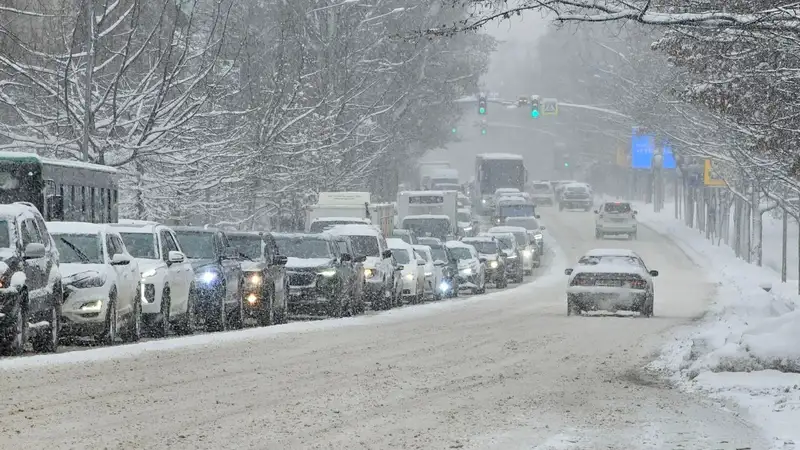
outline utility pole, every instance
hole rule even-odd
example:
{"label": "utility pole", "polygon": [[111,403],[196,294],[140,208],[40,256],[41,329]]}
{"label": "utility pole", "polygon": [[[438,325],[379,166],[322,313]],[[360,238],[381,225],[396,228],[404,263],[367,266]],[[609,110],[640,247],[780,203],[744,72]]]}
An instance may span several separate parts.
{"label": "utility pole", "polygon": [[785,283],[787,279],[787,261],[788,241],[788,223],[787,212],[786,208],[782,208],[782,253],[781,276],[781,281]]}
{"label": "utility pole", "polygon": [[85,84],[84,101],[84,117],[82,143],[82,151],[83,161],[89,162],[89,145],[90,141],[89,136],[91,128],[92,118],[92,95],[93,73],[95,54],[95,24],[93,0],[86,0],[87,34],[87,59],[86,70],[84,80]]}

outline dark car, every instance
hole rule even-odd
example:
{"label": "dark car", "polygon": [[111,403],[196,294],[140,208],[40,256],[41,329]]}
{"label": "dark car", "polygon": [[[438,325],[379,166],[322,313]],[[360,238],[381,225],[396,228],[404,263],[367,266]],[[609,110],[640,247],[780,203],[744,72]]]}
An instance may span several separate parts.
{"label": "dark car", "polygon": [[500,244],[496,238],[488,236],[462,238],[462,242],[472,245],[481,257],[486,259],[486,280],[495,284],[495,287],[499,289],[506,288],[508,284],[506,273],[507,258],[505,253],[501,251]]}
{"label": "dark car", "polygon": [[458,296],[459,289],[458,270],[458,261],[450,252],[450,251],[444,243],[437,243],[423,244],[431,247],[431,252],[435,265],[442,268],[443,278],[441,285],[437,287],[443,296],[450,298]]}
{"label": "dark car", "polygon": [[208,331],[221,331],[229,328],[236,329],[243,327],[244,312],[243,301],[244,279],[238,250],[229,244],[226,234],[219,229],[195,227],[173,227],[174,231],[181,247],[192,266],[195,276],[194,291],[190,294],[195,296],[195,317],[204,321]]}
{"label": "dark car", "polygon": [[365,294],[364,289],[365,279],[364,266],[363,264],[366,259],[366,255],[356,255],[351,236],[338,235],[334,235],[333,238],[339,249],[340,254],[354,255],[350,265],[349,278],[348,283],[351,301],[349,310],[345,311],[349,315],[356,315],[364,313],[366,310]]}
{"label": "dark car", "polygon": [[255,318],[260,326],[286,323],[288,317],[287,312],[287,279],[285,266],[288,258],[280,253],[273,236],[267,232],[228,232],[226,234],[230,245],[238,250],[244,277],[243,307],[245,316]]}
{"label": "dark car", "polygon": [[55,352],[58,347],[63,293],[59,268],[58,253],[41,215],[34,206],[24,203],[0,205],[0,282],[2,286],[0,293],[0,354],[16,355],[21,354],[29,337],[36,352]]}
{"label": "dark car", "polygon": [[349,283],[354,269],[352,264],[353,256],[340,251],[339,247],[333,236],[326,234],[293,234],[275,233],[274,237],[280,252],[288,257],[286,268],[289,289],[288,310],[292,313],[323,309],[330,317],[341,317],[347,311],[352,309],[352,301]]}
{"label": "dark car", "polygon": [[482,234],[485,236],[491,236],[495,238],[498,244],[500,250],[505,256],[505,269],[506,277],[512,279],[516,283],[522,283],[524,279],[524,273],[522,249],[518,245],[515,237],[513,233],[496,233],[494,234]]}
{"label": "dark car", "polygon": [[507,219],[506,224],[508,226],[520,226],[526,228],[530,237],[531,241],[537,245],[539,251],[539,255],[543,255],[544,251],[543,231],[547,228],[539,222],[537,217],[515,217]]}
{"label": "dark car", "polygon": [[559,199],[559,210],[570,209],[583,209],[588,212],[592,206],[592,196],[590,191],[585,185],[567,185],[564,186]]}

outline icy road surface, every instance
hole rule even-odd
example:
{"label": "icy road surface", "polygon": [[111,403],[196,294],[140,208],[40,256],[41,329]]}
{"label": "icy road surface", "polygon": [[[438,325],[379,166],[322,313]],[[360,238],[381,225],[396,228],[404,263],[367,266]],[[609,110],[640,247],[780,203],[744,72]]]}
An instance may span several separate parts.
{"label": "icy road surface", "polygon": [[[459,448],[492,449],[767,449],[759,432],[734,413],[702,399],[678,392],[643,374],[640,369],[658,347],[661,332],[701,314],[712,288],[679,250],[649,230],[641,230],[639,241],[595,241],[592,213],[542,211],[543,218],[570,262],[592,247],[629,247],[639,252],[650,266],[662,273],[656,280],[655,318],[607,317],[566,317],[564,293],[566,277],[553,273],[514,290],[442,304],[424,305],[362,318],[320,322],[283,333],[255,330],[200,336],[51,356],[55,358],[80,358],[80,363],[43,365],[18,363],[40,357],[0,361],[0,382],[4,395],[0,417],[0,448],[209,449],[379,449],[402,448],[437,449]],[[127,353],[127,358],[114,358],[114,352]],[[552,269],[563,273],[563,264]]]}

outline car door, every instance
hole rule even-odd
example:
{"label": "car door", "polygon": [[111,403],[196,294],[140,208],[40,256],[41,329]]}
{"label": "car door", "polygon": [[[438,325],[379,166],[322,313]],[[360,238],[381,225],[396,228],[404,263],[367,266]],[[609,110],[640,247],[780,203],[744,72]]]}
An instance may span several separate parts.
{"label": "car door", "polygon": [[131,300],[135,302],[139,280],[139,271],[138,264],[134,258],[129,253],[121,237],[118,233],[113,233],[111,236],[111,240],[115,247],[115,251],[125,256],[131,260],[129,264],[118,266],[124,268],[127,275],[126,280],[129,289],[130,290]]}
{"label": "car door", "polygon": [[341,269],[344,276],[344,280],[346,280],[346,288],[347,292],[353,292],[353,287],[355,273],[353,260],[354,255],[350,254],[346,239],[342,237],[336,237],[334,240],[336,245],[339,257],[341,260],[341,255],[348,254],[351,258],[351,260],[346,262],[341,262]]}
{"label": "car door", "polygon": [[178,247],[175,241],[167,230],[161,229],[159,232],[159,243],[163,260],[167,267],[167,279],[170,289],[170,313],[178,314],[183,313],[186,309],[188,301],[188,288],[183,281],[184,277],[182,272],[183,268],[181,264],[173,264],[169,262],[169,251],[178,251]]}
{"label": "car door", "polygon": [[225,234],[221,232],[215,232],[215,240],[218,250],[217,254],[221,256],[221,265],[223,269],[227,290],[227,301],[232,302],[237,301],[240,289],[241,271],[241,263],[239,259],[235,258],[228,258],[227,255],[231,248]]}
{"label": "car door", "polygon": [[172,265],[177,267],[176,273],[180,274],[180,278],[175,280],[180,289],[182,299],[186,298],[188,303],[188,296],[191,290],[191,286],[194,281],[195,275],[191,263],[186,259],[175,233],[170,229],[164,229],[166,238],[169,242],[169,247],[179,252],[184,255],[184,262],[180,263],[173,263]]}
{"label": "car door", "polygon": [[280,253],[273,236],[267,233],[262,235],[263,247],[263,251],[270,279],[274,283],[275,302],[278,307],[285,307],[286,294],[285,265],[280,265],[275,263],[276,258]]}
{"label": "car door", "polygon": [[[48,269],[47,252],[44,257],[38,258],[32,258],[25,261],[29,299],[31,307],[30,311],[39,311],[44,308],[46,304],[48,273]],[[35,220],[31,217],[23,217],[20,223],[23,251],[28,244],[35,243],[45,244],[44,240],[36,225]]]}

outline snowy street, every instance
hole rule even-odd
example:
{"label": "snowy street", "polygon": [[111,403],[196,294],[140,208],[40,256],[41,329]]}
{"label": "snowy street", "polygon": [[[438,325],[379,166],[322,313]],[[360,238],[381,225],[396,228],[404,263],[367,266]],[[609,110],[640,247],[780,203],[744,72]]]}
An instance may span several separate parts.
{"label": "snowy street", "polygon": [[[703,313],[715,289],[680,249],[650,229],[640,228],[638,241],[594,240],[593,213],[556,211],[542,208],[542,218],[561,249],[546,273],[520,287],[483,296],[405,308],[371,316],[174,339],[158,350],[153,342],[81,352],[0,361],[0,383],[7,393],[0,419],[1,448],[237,449],[258,448],[356,448],[623,449],[658,448],[715,449],[768,449],[759,431],[732,412],[710,401],[666,386],[641,371],[663,344],[669,328],[688,323]],[[655,317],[566,317],[564,269],[588,249],[600,247],[630,248],[640,253],[648,266],[661,272],[656,280]],[[116,357],[140,346],[150,349],[127,357]],[[47,358],[79,362],[75,364],[47,363]]]}

